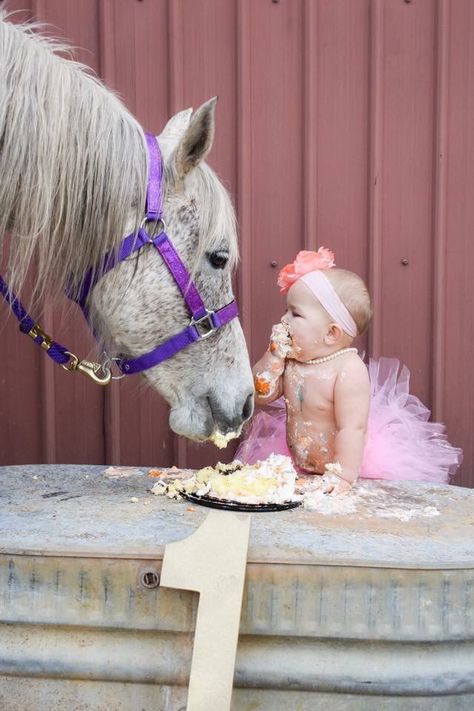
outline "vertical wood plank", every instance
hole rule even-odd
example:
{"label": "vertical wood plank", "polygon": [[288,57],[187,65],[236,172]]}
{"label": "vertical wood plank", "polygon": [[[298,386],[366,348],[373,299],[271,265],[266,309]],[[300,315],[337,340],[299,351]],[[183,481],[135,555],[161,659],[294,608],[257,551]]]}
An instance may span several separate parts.
{"label": "vertical wood plank", "polygon": [[411,389],[427,406],[431,406],[431,355],[432,333],[431,307],[433,270],[432,263],[433,201],[432,156],[435,127],[433,114],[434,92],[435,5],[429,0],[420,0],[410,4],[389,0],[383,4],[383,110],[382,171],[382,236],[381,273],[383,277],[382,303],[376,314],[382,331],[381,344],[383,355],[398,357],[411,370]]}
{"label": "vertical wood plank", "polygon": [[[367,0],[346,3],[342,0],[320,0],[313,8],[313,14],[305,24],[316,47],[307,59],[314,62],[306,70],[311,77],[311,84],[313,111],[309,117],[307,129],[314,153],[313,159],[306,153],[303,160],[313,160],[314,186],[315,192],[308,208],[313,210],[312,229],[316,232],[311,237],[315,247],[323,245],[335,250],[337,266],[351,270],[367,280],[368,243],[368,222],[367,207],[369,199],[368,173],[369,133],[369,106],[370,40],[369,31],[370,9]],[[355,342],[362,351],[366,351],[366,336]]]}
{"label": "vertical wood plank", "polygon": [[249,49],[249,9],[248,0],[236,0],[236,46],[237,58],[236,65],[237,69],[236,78],[236,109],[237,119],[236,130],[237,152],[236,181],[237,211],[239,230],[240,252],[241,256],[239,274],[238,302],[241,320],[249,350],[252,351],[252,333],[251,324],[252,314],[251,291],[251,256],[252,252],[251,239],[251,212],[253,188],[252,184],[250,135],[251,127],[251,106],[249,93],[251,69]]}
{"label": "vertical wood plank", "polygon": [[449,4],[447,76],[447,115],[446,119],[447,141],[446,166],[446,252],[445,275],[446,312],[444,345],[445,351],[445,363],[444,406],[441,415],[447,426],[450,439],[464,449],[464,464],[456,480],[458,484],[474,486],[473,462],[474,456],[474,409],[472,404],[474,391],[474,370],[472,366],[472,355],[474,351],[474,329],[472,275],[474,271],[474,202],[472,198],[474,190],[474,99],[474,6],[469,0],[461,0]]}
{"label": "vertical wood plank", "polygon": [[445,341],[446,337],[446,253],[447,249],[446,216],[447,185],[446,180],[447,152],[448,68],[449,42],[449,4],[444,0],[438,0],[436,20],[437,27],[436,38],[436,87],[434,108],[436,120],[435,142],[433,147],[434,211],[433,248],[434,269],[433,288],[433,350],[432,367],[433,419],[440,420],[444,416],[444,391],[446,379]]}
{"label": "vertical wood plank", "polygon": [[370,354],[375,357],[380,357],[382,348],[382,332],[380,315],[382,306],[382,229],[381,222],[383,185],[381,165],[382,161],[382,154],[383,118],[382,114],[383,78],[382,70],[383,56],[383,39],[382,0],[372,0],[371,4],[370,25],[370,48],[371,54],[370,77],[370,116],[369,129],[370,135],[369,158],[370,162],[369,177],[369,198],[368,202],[369,212],[368,246],[369,260],[369,288],[372,300],[374,314],[369,331],[369,342]]}
{"label": "vertical wood plank", "polygon": [[317,213],[319,208],[318,195],[318,160],[317,147],[318,85],[318,46],[319,42],[318,27],[319,22],[318,13],[319,3],[312,0],[305,0],[303,12],[303,73],[302,77],[303,87],[303,103],[302,124],[303,146],[302,154],[304,219],[303,233],[304,237],[304,250],[317,250],[319,246],[317,230]]}

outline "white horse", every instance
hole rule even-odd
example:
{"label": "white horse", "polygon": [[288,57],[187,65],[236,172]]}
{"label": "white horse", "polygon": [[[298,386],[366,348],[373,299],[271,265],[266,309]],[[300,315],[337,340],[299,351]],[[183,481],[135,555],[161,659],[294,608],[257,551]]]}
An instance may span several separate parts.
{"label": "white horse", "polygon": [[[88,269],[96,267],[105,253],[118,248],[124,235],[137,231],[143,218],[148,172],[148,158],[143,130],[118,99],[86,67],[57,55],[66,48],[38,34],[33,26],[11,24],[0,11],[0,242],[7,231],[10,236],[5,277],[10,287],[20,293],[32,263],[35,268],[34,304],[46,294],[57,297],[71,280],[77,290]],[[219,309],[232,300],[231,272],[238,258],[235,218],[229,196],[213,171],[203,162],[213,143],[215,99],[209,100],[194,113],[185,110],[171,119],[158,139],[164,163],[164,217],[168,233],[209,309]],[[204,339],[197,341],[143,375],[170,404],[170,426],[176,433],[198,440],[213,438],[216,433],[238,432],[253,410],[253,384],[245,340],[237,318]],[[93,328],[110,353],[135,359],[189,324],[189,315],[182,296],[156,249],[146,246],[102,277],[89,295],[88,307]]]}

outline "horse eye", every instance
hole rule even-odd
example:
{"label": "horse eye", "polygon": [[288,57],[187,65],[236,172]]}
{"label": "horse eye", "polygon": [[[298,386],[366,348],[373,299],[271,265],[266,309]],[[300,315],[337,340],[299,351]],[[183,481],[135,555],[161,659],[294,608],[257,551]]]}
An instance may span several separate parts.
{"label": "horse eye", "polygon": [[208,259],[212,267],[216,269],[223,269],[227,264],[229,257],[227,252],[221,251],[218,251],[207,254]]}

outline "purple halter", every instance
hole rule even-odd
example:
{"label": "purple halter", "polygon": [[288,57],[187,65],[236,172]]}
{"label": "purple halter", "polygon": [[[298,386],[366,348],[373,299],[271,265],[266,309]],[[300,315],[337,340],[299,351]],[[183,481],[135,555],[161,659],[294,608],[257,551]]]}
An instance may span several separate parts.
{"label": "purple halter", "polygon": [[[190,344],[207,338],[238,315],[238,309],[235,300],[215,311],[207,309],[185,266],[164,229],[164,223],[162,219],[162,191],[163,169],[160,150],[155,135],[145,134],[149,155],[149,172],[147,192],[146,215],[137,234],[133,233],[124,238],[118,251],[105,255],[99,269],[90,269],[85,275],[78,295],[73,299],[81,308],[87,320],[90,320],[86,301],[91,290],[103,276],[133,253],[148,245],[153,245],[159,252],[179,288],[191,316],[189,325],[182,331],[160,344],[152,351],[132,359],[114,358],[121,372],[125,375],[135,374],[155,366],[174,355]],[[100,375],[101,365],[84,361],[80,361],[63,346],[53,341],[31,318],[0,276],[0,293],[7,301],[20,322],[20,330],[29,335],[43,348],[52,359],[68,370],[78,370],[86,374],[99,384],[107,384],[110,380],[110,371],[107,378]],[[160,232],[150,237],[142,226],[148,222],[152,222],[161,227]]]}
{"label": "purple halter", "polygon": [[[122,261],[148,244],[153,245],[158,251],[176,282],[191,315],[190,323],[186,328],[151,351],[134,359],[119,358],[116,363],[123,374],[134,374],[158,365],[192,343],[207,338],[219,328],[229,322],[239,314],[235,300],[218,310],[213,311],[206,308],[196,287],[192,281],[188,271],[166,233],[162,231],[152,237],[141,227],[136,235],[131,234],[124,238],[117,257],[113,254],[105,256],[102,266],[96,273],[94,279],[92,268],[85,276],[79,295],[75,299],[88,319],[87,297],[100,278]],[[162,218],[162,186],[163,172],[161,155],[156,137],[151,134],[145,134],[149,155],[149,172],[147,193],[146,216],[143,223],[152,222],[165,227]]]}

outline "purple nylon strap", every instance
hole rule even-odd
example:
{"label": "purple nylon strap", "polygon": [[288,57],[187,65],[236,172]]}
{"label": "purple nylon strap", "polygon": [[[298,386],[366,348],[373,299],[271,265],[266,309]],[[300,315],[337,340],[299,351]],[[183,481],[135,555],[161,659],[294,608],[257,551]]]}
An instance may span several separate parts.
{"label": "purple nylon strap", "polygon": [[144,229],[140,228],[137,234],[129,234],[122,242],[118,253],[110,253],[105,256],[99,269],[89,269],[85,276],[78,294],[75,297],[70,289],[67,290],[68,297],[74,300],[81,308],[87,319],[88,317],[87,299],[91,290],[104,275],[114,268],[117,264],[126,259],[134,252],[139,250],[151,241]]}
{"label": "purple nylon strap", "polygon": [[[203,339],[196,325],[191,325],[184,330],[148,353],[133,359],[121,359],[117,364],[120,370],[125,374],[134,374],[155,366],[174,355],[180,350],[197,341]],[[208,318],[214,330],[224,325],[229,322],[238,315],[238,309],[235,300],[226,306],[214,312],[209,312]]]}
{"label": "purple nylon strap", "polygon": [[151,239],[143,228],[136,235],[132,234],[127,236],[123,241],[118,254],[114,253],[109,254],[104,257],[101,268],[97,270],[89,269],[83,281],[79,293],[74,300],[78,303],[88,319],[87,299],[91,290],[104,275],[111,270],[120,262],[126,259],[134,252],[139,250],[147,244],[153,244],[161,255],[169,270],[175,279],[177,284],[190,312],[195,319],[205,315],[206,310],[201,298],[195,286],[191,280],[188,272],[177,252],[166,234],[161,233]]}
{"label": "purple nylon strap", "polygon": [[200,318],[205,315],[206,309],[197,289],[191,279],[188,271],[178,254],[169,238],[164,232],[155,237],[152,242],[162,257],[170,272],[174,278],[190,312],[195,319]]}
{"label": "purple nylon strap", "polygon": [[148,181],[146,211],[146,216],[149,221],[156,221],[160,219],[162,214],[162,197],[161,193],[162,179],[162,173],[163,169],[161,155],[156,137],[152,134],[146,133],[145,135],[148,149],[149,159]]}
{"label": "purple nylon strap", "polygon": [[[99,267],[89,269],[83,280],[78,295],[73,295],[71,288],[67,289],[67,296],[77,302],[88,320],[87,298],[91,290],[101,278],[118,264],[128,258],[133,252],[138,250],[151,241],[145,230],[141,227],[137,234],[130,234],[122,241],[119,251],[105,255]],[[156,137],[150,133],[145,133],[149,159],[148,179],[146,205],[146,221],[156,222],[162,217],[162,195],[161,190],[163,171],[161,155]]]}
{"label": "purple nylon strap", "polygon": [[[14,293],[10,291],[7,285],[0,275],[0,293],[10,306],[12,311],[19,322],[19,328],[22,333],[28,334],[37,326],[36,322],[32,319]],[[69,363],[70,357],[66,347],[54,341],[49,342],[39,329],[37,336],[33,338],[34,342],[44,348],[48,356],[55,362],[61,365]]]}

